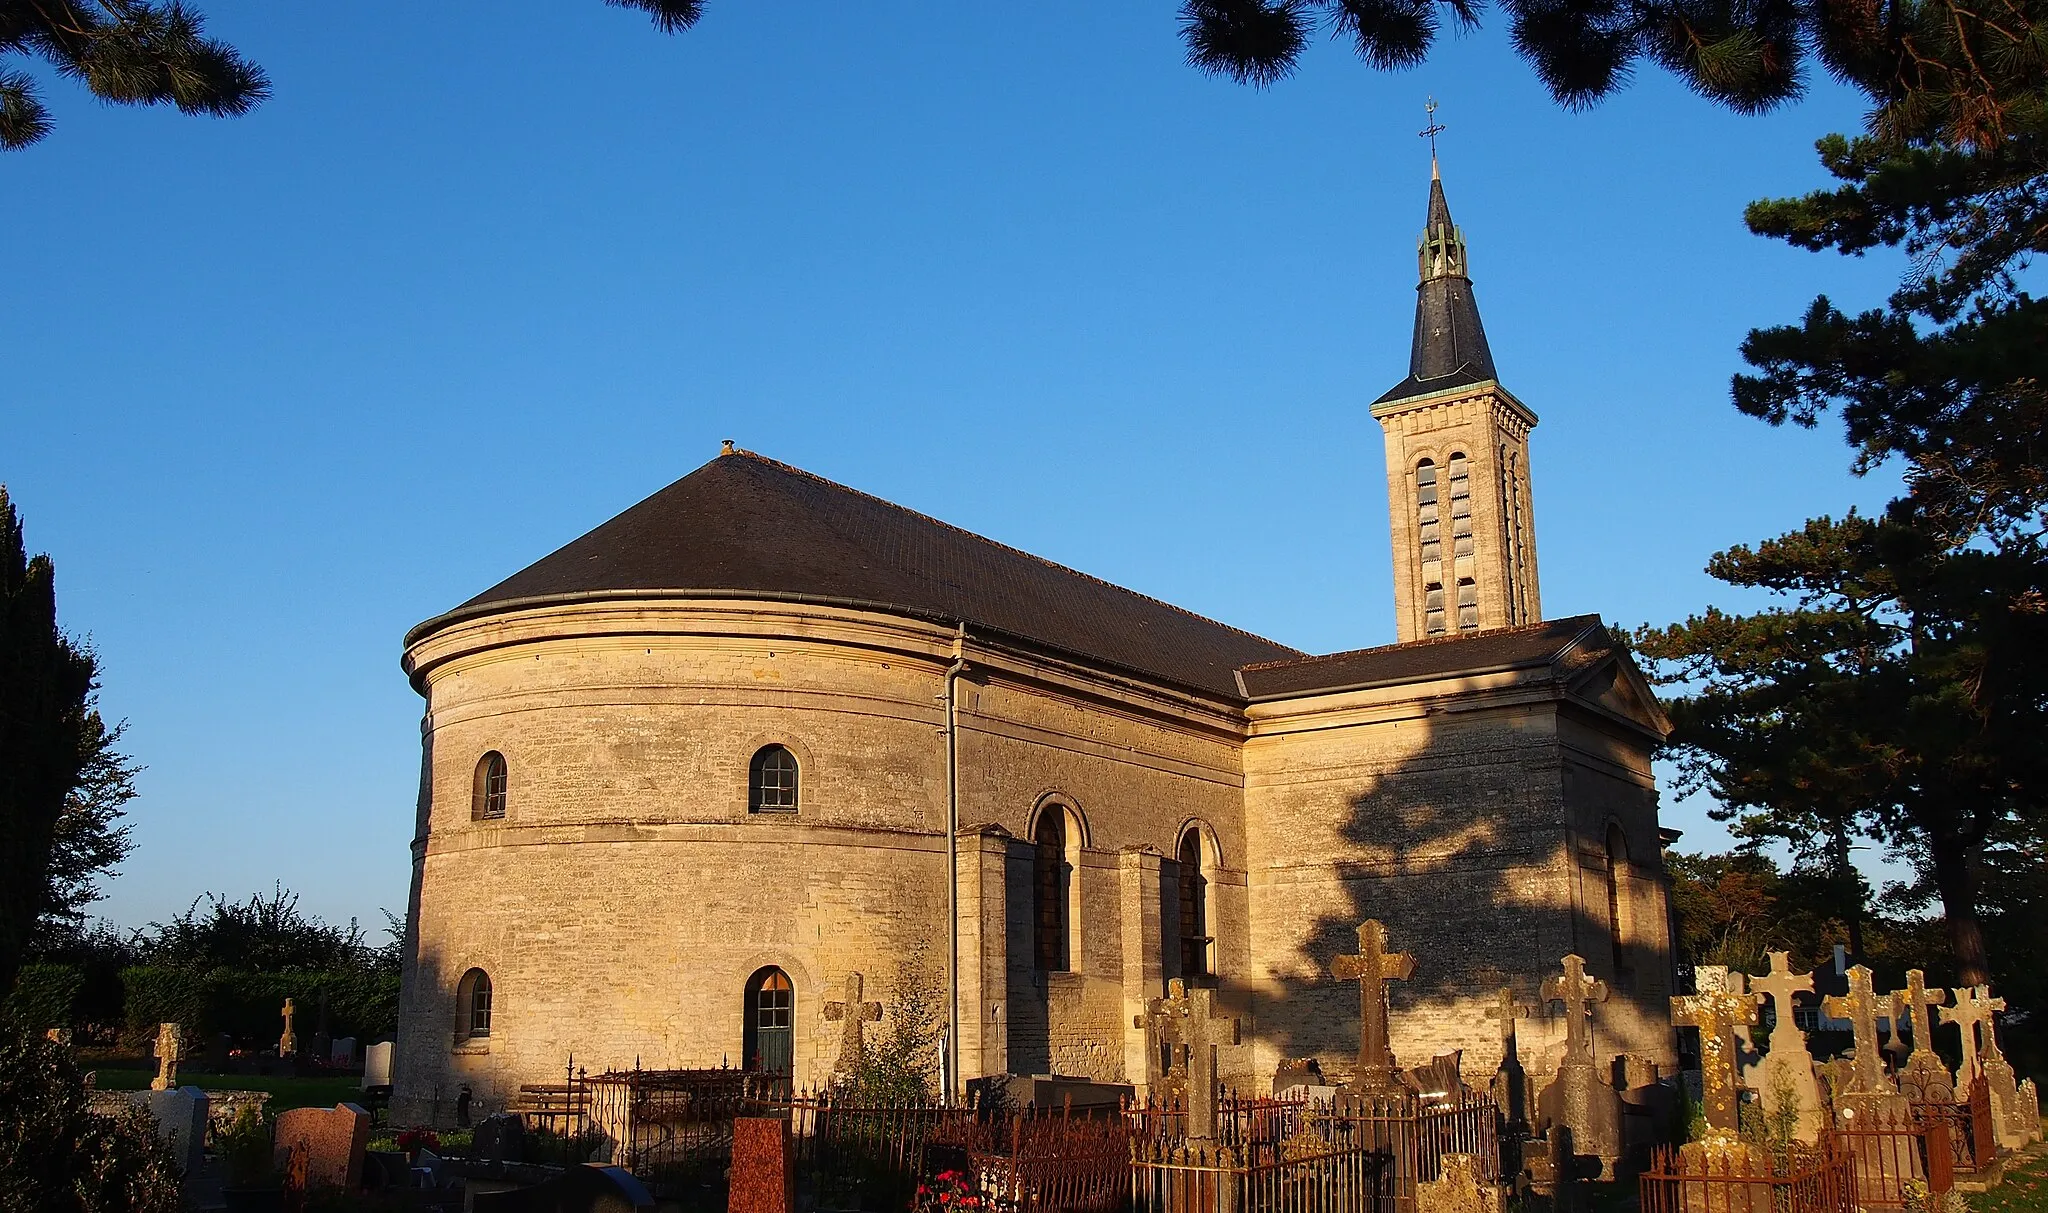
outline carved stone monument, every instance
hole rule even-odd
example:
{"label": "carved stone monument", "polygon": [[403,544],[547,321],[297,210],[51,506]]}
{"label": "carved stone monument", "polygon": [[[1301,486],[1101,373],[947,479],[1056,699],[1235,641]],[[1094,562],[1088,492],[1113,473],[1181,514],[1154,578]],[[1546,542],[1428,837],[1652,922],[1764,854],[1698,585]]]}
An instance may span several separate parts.
{"label": "carved stone monument", "polygon": [[285,1024],[278,1045],[278,1053],[281,1058],[287,1058],[295,1055],[298,1047],[294,1028],[295,1000],[289,997],[284,1002],[281,1013]]}
{"label": "carved stone monument", "polygon": [[[1554,1145],[1569,1137],[1569,1158],[1559,1158],[1560,1168],[1576,1158],[1597,1159],[1602,1175],[1610,1177],[1624,1147],[1619,1096],[1605,1067],[1596,1063],[1592,1045],[1591,1006],[1608,998],[1606,983],[1586,975],[1583,959],[1575,954],[1562,958],[1563,975],[1545,979],[1540,993],[1545,1002],[1563,1002],[1567,1027],[1565,1051],[1554,1078],[1537,1097],[1539,1128]],[[1553,1154],[1564,1154],[1554,1147]]]}
{"label": "carved stone monument", "polygon": [[1169,997],[1149,999],[1143,1014],[1134,1018],[1134,1026],[1146,1031],[1148,1064],[1147,1083],[1150,1096],[1167,1100],[1186,1100],[1188,1078],[1188,1040],[1186,1022],[1188,1007],[1183,979],[1173,979],[1169,984]]}
{"label": "carved stone monument", "polygon": [[860,972],[850,972],[847,977],[845,1001],[827,1002],[822,1010],[826,1021],[841,1024],[840,1052],[831,1072],[835,1079],[851,1078],[865,1054],[864,1024],[881,1022],[884,1008],[880,1002],[863,1001],[864,977]]}
{"label": "carved stone monument", "polygon": [[1997,1040],[1995,1013],[2006,1008],[2003,998],[1990,998],[1988,987],[1979,986],[1967,991],[1955,990],[1957,1006],[1952,1013],[1945,1009],[1944,1015],[1964,1024],[1966,1071],[1972,1060],[1983,1072],[1991,1100],[1994,1135],[2002,1148],[2017,1149],[2040,1136],[2039,1108],[2026,1098]]}
{"label": "carved stone monument", "polygon": [[1215,991],[1207,988],[1185,990],[1184,983],[1176,980],[1173,984],[1182,990],[1187,1006],[1183,1022],[1189,1053],[1187,1116],[1189,1141],[1211,1141],[1216,1139],[1219,1109],[1218,1048],[1223,1045],[1237,1045],[1240,1041],[1240,1024],[1237,1018],[1216,1015],[1214,1005]]}
{"label": "carved stone monument", "polygon": [[1746,1084],[1755,1090],[1767,1115],[1782,1116],[1795,1113],[1794,1137],[1808,1144],[1817,1144],[1826,1120],[1813,1058],[1808,1048],[1806,1037],[1795,1022],[1794,995],[1814,990],[1812,975],[1791,973],[1788,952],[1769,952],[1771,968],[1769,975],[1749,981],[1753,992],[1771,999],[1775,1015],[1767,1054],[1745,1077]]}
{"label": "carved stone monument", "polygon": [[1899,1076],[1900,1090],[1913,1102],[1951,1104],[1955,1103],[1955,1079],[1932,1046],[1932,1018],[1927,1008],[1943,1003],[1947,998],[1945,990],[1926,988],[1924,971],[1917,969],[1907,971],[1907,989],[1900,995],[1911,1030],[1912,1049]]}
{"label": "carved stone monument", "polygon": [[158,1062],[158,1072],[149,1086],[151,1091],[169,1091],[177,1088],[177,1069],[183,1045],[181,1024],[167,1022],[161,1024],[155,1045],[155,1050]]}
{"label": "carved stone monument", "polygon": [[1839,1077],[1834,1094],[1838,1118],[1882,1114],[1888,1117],[1907,1115],[1908,1107],[1885,1072],[1877,1022],[1879,1011],[1889,1000],[1873,991],[1871,969],[1858,964],[1847,971],[1848,994],[1827,996],[1823,1002],[1824,1012],[1831,1018],[1850,1021],[1854,1045],[1848,1065],[1837,1071]]}
{"label": "carved stone monument", "polygon": [[1738,1102],[1738,1043],[1735,1029],[1740,1025],[1754,1025],[1758,1020],[1758,995],[1746,992],[1744,976],[1721,966],[1700,965],[1696,969],[1697,995],[1671,997],[1673,1025],[1692,1026],[1699,1030],[1703,1113],[1711,1135],[1731,1138],[1739,1135]]}
{"label": "carved stone monument", "polygon": [[1531,1013],[1531,1008],[1515,999],[1512,989],[1504,987],[1499,990],[1495,1004],[1487,1009],[1487,1016],[1499,1022],[1501,1029],[1502,1060],[1495,1073],[1491,1086],[1493,1099],[1506,1121],[1510,1136],[1527,1136],[1530,1122],[1528,1076],[1519,1059],[1517,1021]]}
{"label": "carved stone monument", "polygon": [[1360,1046],[1356,1073],[1344,1089],[1347,1094],[1377,1094],[1398,1092],[1403,1089],[1389,1037],[1389,1000],[1386,982],[1411,978],[1415,959],[1408,953],[1388,951],[1385,927],[1377,920],[1367,920],[1358,926],[1359,954],[1336,956],[1331,970],[1336,979],[1358,982],[1360,1005]]}
{"label": "carved stone monument", "polygon": [[1418,1182],[1415,1187],[1415,1213],[1505,1213],[1506,1195],[1500,1185],[1481,1181],[1475,1155],[1451,1153],[1441,1157],[1438,1179]]}

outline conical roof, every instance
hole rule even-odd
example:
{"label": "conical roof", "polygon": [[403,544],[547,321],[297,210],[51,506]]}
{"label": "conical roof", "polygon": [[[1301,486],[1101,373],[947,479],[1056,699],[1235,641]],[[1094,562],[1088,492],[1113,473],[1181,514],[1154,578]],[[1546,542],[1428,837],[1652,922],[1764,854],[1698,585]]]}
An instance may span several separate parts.
{"label": "conical roof", "polygon": [[1300,656],[1298,651],[1064,567],[751,452],[736,450],[715,459],[590,532],[407,635],[408,645],[451,621],[542,602],[658,594],[698,597],[735,596],[821,602],[904,614],[989,632],[1177,686],[1238,697],[1234,671],[1241,665]]}
{"label": "conical roof", "polygon": [[1409,376],[1378,399],[1378,403],[1427,394],[1498,378],[1468,275],[1467,251],[1463,236],[1452,220],[1442,183],[1433,163],[1425,230],[1419,249],[1419,283]]}

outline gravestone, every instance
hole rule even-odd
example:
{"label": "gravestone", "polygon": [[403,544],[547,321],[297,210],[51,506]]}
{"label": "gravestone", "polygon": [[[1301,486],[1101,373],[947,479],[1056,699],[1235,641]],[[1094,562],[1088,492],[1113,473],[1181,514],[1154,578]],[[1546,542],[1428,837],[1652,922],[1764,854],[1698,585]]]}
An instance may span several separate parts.
{"label": "gravestone", "polygon": [[1475,1155],[1450,1153],[1441,1155],[1438,1179],[1417,1182],[1415,1186],[1415,1213],[1505,1213],[1507,1195],[1498,1184],[1481,1180]]}
{"label": "gravestone", "polygon": [[1164,1020],[1177,1025],[1176,1030],[1188,1049],[1187,1111],[1187,1137],[1191,1142],[1215,1140],[1219,1110],[1218,1047],[1237,1044],[1241,1041],[1238,1018],[1216,1015],[1215,990],[1206,988],[1188,989],[1184,980],[1176,978],[1169,983],[1169,996],[1158,1003]]}
{"label": "gravestone", "polygon": [[1529,1129],[1529,1103],[1528,1076],[1519,1058],[1517,1021],[1531,1014],[1532,1009],[1517,1000],[1509,987],[1499,989],[1495,1004],[1487,1009],[1486,1015],[1500,1023],[1502,1058],[1491,1083],[1493,1099],[1505,1119],[1508,1133],[1513,1137],[1525,1137]]}
{"label": "gravestone", "polygon": [[1317,1059],[1309,1057],[1284,1060],[1276,1070],[1273,1081],[1273,1090],[1276,1096],[1290,1090],[1319,1088],[1327,1085]]}
{"label": "gravestone", "polygon": [[[1995,1013],[2006,1008],[2004,999],[1989,997],[1989,987],[1979,986],[1970,991],[1970,1001],[1965,1005],[1962,991],[1957,991],[1958,1012],[1970,1017],[1973,1023],[1964,1026],[1966,1054],[1973,1054],[1985,1077],[1991,1102],[1995,1137],[2000,1147],[2017,1150],[2040,1136],[2039,1108],[2029,1102],[1998,1042]],[[1976,1044],[1969,1044],[1972,1024],[1978,1028]]]}
{"label": "gravestone", "polygon": [[1169,997],[1148,999],[1145,1011],[1134,1019],[1134,1026],[1145,1031],[1147,1042],[1147,1094],[1156,1099],[1185,1101],[1187,1093],[1189,1043],[1185,1026],[1188,1004],[1184,996],[1184,982],[1169,985]]}
{"label": "gravestone", "polygon": [[1889,1002],[1873,990],[1871,969],[1860,964],[1847,970],[1848,994],[1827,996],[1823,1001],[1823,1011],[1829,1018],[1850,1021],[1854,1045],[1846,1065],[1834,1069],[1834,1092],[1837,1116],[1882,1116],[1888,1119],[1908,1114],[1908,1107],[1885,1072],[1876,1020],[1881,1007]]}
{"label": "gravestone", "polygon": [[794,1213],[796,1198],[793,1144],[788,1120],[777,1117],[738,1117],[733,1122],[732,1160],[729,1183],[728,1213]]}
{"label": "gravestone", "polygon": [[1562,958],[1563,975],[1545,979],[1540,992],[1544,1002],[1563,1002],[1567,1029],[1565,1050],[1554,1078],[1537,1097],[1539,1127],[1552,1144],[1552,1164],[1560,1183],[1597,1166],[1598,1173],[1610,1176],[1623,1151],[1620,1099],[1604,1069],[1596,1063],[1592,1047],[1591,1006],[1608,998],[1606,983],[1585,974],[1583,958],[1573,954]]}
{"label": "gravestone", "polygon": [[523,1118],[515,1113],[499,1112],[486,1117],[473,1130],[470,1158],[475,1161],[491,1163],[520,1162],[525,1140],[525,1123]]}
{"label": "gravestone", "polygon": [[1792,974],[1787,952],[1769,952],[1771,969],[1767,976],[1750,980],[1751,990],[1772,1000],[1775,1019],[1769,1038],[1769,1053],[1745,1074],[1745,1084],[1755,1091],[1767,1116],[1795,1115],[1793,1136],[1808,1145],[1818,1144],[1826,1119],[1813,1057],[1808,1049],[1806,1037],[1795,1021],[1794,996],[1814,989],[1812,974]]}
{"label": "gravestone", "polygon": [[2020,1082],[2017,1087],[2019,1117],[2028,1141],[2041,1142],[2044,1136],[2038,1089],[2034,1080],[2030,1078]]}
{"label": "gravestone", "polygon": [[331,1041],[327,1056],[330,1064],[342,1067],[349,1067],[354,1065],[356,1061],[357,1039],[353,1037],[341,1037]]}
{"label": "gravestone", "polygon": [[850,972],[847,976],[844,1001],[827,1002],[822,1009],[826,1022],[841,1024],[839,1055],[830,1074],[836,1079],[846,1079],[852,1076],[865,1055],[863,1028],[866,1023],[879,1023],[884,1013],[881,1002],[863,1001],[864,977],[860,972]]}
{"label": "gravestone", "polygon": [[341,1104],[331,1109],[301,1108],[284,1111],[275,1122],[274,1153],[277,1169],[286,1177],[287,1190],[301,1193],[322,1188],[354,1189],[359,1186],[370,1129],[369,1113],[356,1104]]}
{"label": "gravestone", "polygon": [[392,1085],[392,1069],[393,1043],[388,1040],[369,1045],[365,1051],[364,1070],[360,1086],[365,1089],[375,1087],[387,1087]]}
{"label": "gravestone", "polygon": [[1907,988],[1900,996],[1911,1029],[1912,1049],[1899,1076],[1899,1088],[1912,1102],[1955,1104],[1955,1079],[1933,1047],[1931,1018],[1927,1008],[1943,1003],[1947,998],[1945,990],[1926,988],[1923,970],[1914,969],[1907,972]]}
{"label": "gravestone", "polygon": [[[644,1186],[627,1171],[614,1166],[590,1163],[568,1168],[561,1175],[536,1186],[493,1193],[476,1192],[470,1204],[475,1213],[650,1213],[658,1207]],[[735,1203],[730,1207],[737,1213],[741,1206]]]}
{"label": "gravestone", "polygon": [[283,1030],[278,1043],[278,1054],[280,1058],[290,1058],[298,1052],[297,1039],[294,1028],[295,1002],[294,998],[286,997],[281,1012],[284,1023]]}
{"label": "gravestone", "polygon": [[1357,927],[1359,953],[1334,957],[1332,973],[1338,980],[1358,982],[1360,1007],[1360,1040],[1357,1070],[1344,1089],[1349,1094],[1381,1094],[1401,1091],[1398,1064],[1390,1044],[1388,981],[1410,979],[1415,966],[1412,954],[1387,951],[1388,936],[1382,922],[1368,919]]}
{"label": "gravestone", "polygon": [[1699,1029],[1702,1085],[1702,1110],[1711,1136],[1730,1137],[1739,1136],[1737,1048],[1736,1027],[1758,1022],[1757,996],[1745,991],[1743,974],[1730,972],[1725,966],[1700,965],[1695,968],[1697,995],[1671,997],[1672,1024]]}
{"label": "gravestone", "polygon": [[71,1046],[73,1038],[73,1029],[66,1027],[54,1027],[47,1030],[45,1035],[47,1040],[66,1048]]}
{"label": "gravestone", "polygon": [[158,1073],[149,1086],[152,1091],[164,1091],[176,1088],[177,1067],[182,1051],[182,1027],[178,1023],[161,1023],[155,1045],[155,1052],[158,1062]]}
{"label": "gravestone", "polygon": [[1429,1065],[1407,1069],[1401,1072],[1402,1082],[1425,1106],[1459,1102],[1465,1093],[1461,1073],[1462,1049],[1435,1056]]}
{"label": "gravestone", "polygon": [[204,1065],[210,1071],[217,1074],[223,1074],[228,1071],[233,1047],[232,1037],[225,1033],[215,1033],[209,1038],[204,1057]]}
{"label": "gravestone", "polygon": [[156,1134],[168,1146],[180,1169],[186,1194],[192,1195],[200,1178],[209,1123],[209,1095],[197,1086],[188,1086],[134,1093],[134,1103],[146,1108],[154,1122]]}

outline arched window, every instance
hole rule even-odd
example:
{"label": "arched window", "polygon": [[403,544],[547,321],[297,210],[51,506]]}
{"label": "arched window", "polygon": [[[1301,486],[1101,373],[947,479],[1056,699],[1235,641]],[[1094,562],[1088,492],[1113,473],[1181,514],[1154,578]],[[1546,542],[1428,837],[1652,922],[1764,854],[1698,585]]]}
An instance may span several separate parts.
{"label": "arched window", "polygon": [[460,1029],[459,1035],[466,1039],[488,1038],[491,1034],[492,1002],[492,986],[488,975],[480,968],[472,968],[465,973],[458,987],[458,1001]]}
{"label": "arched window", "polygon": [[1633,987],[1633,975],[1626,944],[1626,938],[1629,891],[1628,856],[1626,838],[1619,825],[1610,825],[1607,836],[1606,880],[1612,961],[1617,986],[1625,990]]}
{"label": "arched window", "polygon": [[1448,465],[1448,489],[1453,571],[1456,586],[1457,626],[1458,631],[1474,631],[1479,627],[1469,462],[1463,453],[1452,453]]}
{"label": "arched window", "polygon": [[1499,456],[1502,479],[1502,496],[1507,517],[1506,535],[1508,545],[1507,624],[1514,625],[1531,622],[1527,599],[1525,541],[1524,536],[1526,521],[1517,453],[1504,443],[1500,447]]}
{"label": "arched window", "polygon": [[1424,619],[1423,635],[1439,635],[1446,631],[1438,472],[1433,460],[1423,459],[1418,464],[1415,472],[1417,493],[1417,518]]}
{"label": "arched window", "polygon": [[785,971],[775,967],[767,967],[756,972],[748,981],[745,987],[743,1041],[745,1068],[765,1074],[788,1076],[792,1071],[793,1047],[793,986]]}
{"label": "arched window", "polygon": [[1069,968],[1068,921],[1068,888],[1070,869],[1067,859],[1067,824],[1063,810],[1057,804],[1047,804],[1041,811],[1034,835],[1033,885],[1034,925],[1034,962],[1037,969],[1044,971],[1064,971]]}
{"label": "arched window", "polygon": [[472,817],[477,820],[497,820],[506,817],[508,778],[507,764],[501,753],[490,750],[479,760],[474,775],[473,786]]}
{"label": "arched window", "polygon": [[788,748],[778,744],[764,747],[755,754],[750,765],[749,792],[749,811],[755,813],[797,812],[799,803],[799,774],[796,758]]}
{"label": "arched window", "polygon": [[1185,978],[1208,976],[1211,972],[1210,959],[1212,935],[1208,925],[1207,889],[1208,879],[1203,869],[1202,836],[1199,828],[1191,827],[1182,836],[1177,855],[1178,911],[1181,976]]}

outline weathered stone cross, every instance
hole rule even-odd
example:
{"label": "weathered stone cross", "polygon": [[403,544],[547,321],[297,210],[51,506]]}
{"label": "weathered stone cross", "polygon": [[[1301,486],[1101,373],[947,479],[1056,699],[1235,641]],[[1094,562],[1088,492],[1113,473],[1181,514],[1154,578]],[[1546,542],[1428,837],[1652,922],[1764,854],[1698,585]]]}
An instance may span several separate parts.
{"label": "weathered stone cross", "polygon": [[[1959,1024],[1962,1044],[1962,1065],[1957,1077],[1959,1085],[1968,1085],[1976,1079],[1981,1071],[1978,1055],[1979,1025],[1990,1025],[1995,1012],[2005,1010],[2005,999],[1989,997],[1988,987],[1980,986],[1953,989],[1954,1007],[1941,1007],[1938,1012],[1941,1022]],[[1987,1059],[1998,1056],[1995,1040],[1986,1030],[1987,1045],[1985,1051]]]}
{"label": "weathered stone cross", "polygon": [[1739,1131],[1737,1084],[1738,1045],[1735,1028],[1758,1023],[1758,995],[1744,991],[1744,975],[1730,972],[1725,966],[1696,966],[1697,995],[1671,998],[1673,1024],[1696,1026],[1699,1030],[1704,1115],[1713,1136],[1732,1137]]}
{"label": "weathered stone cross", "polygon": [[1154,1083],[1148,1072],[1147,1081],[1154,1087],[1153,1096],[1171,1094],[1176,1086],[1184,1092],[1187,1077],[1186,1038],[1185,1023],[1188,1010],[1185,982],[1177,978],[1169,982],[1169,997],[1149,999],[1145,1012],[1134,1018],[1134,1027],[1146,1030],[1150,1060],[1147,1066],[1156,1065],[1164,1054],[1166,1071]]}
{"label": "weathered stone cross", "polygon": [[1359,985],[1360,1009],[1360,1044],[1357,1070],[1350,1089],[1363,1092],[1400,1089],[1396,1060],[1390,1045],[1388,981],[1410,979],[1415,965],[1412,954],[1387,951],[1387,932],[1379,920],[1367,920],[1358,926],[1359,954],[1335,956],[1331,973],[1340,980],[1356,980]]}
{"label": "weathered stone cross", "polygon": [[1907,972],[1907,988],[1901,995],[1911,1027],[1912,1050],[1901,1076],[1901,1087],[1908,1095],[1923,1101],[1949,1103],[1954,1101],[1954,1078],[1933,1048],[1930,1008],[1946,1001],[1947,993],[1940,989],[1928,990],[1923,970],[1914,969]]}
{"label": "weathered stone cross", "polygon": [[881,1021],[884,1009],[880,1002],[862,1000],[865,979],[860,972],[850,972],[847,977],[845,1001],[826,1002],[822,1011],[826,1022],[842,1023],[840,1053],[833,1070],[834,1075],[850,1074],[866,1052],[862,1025]]}
{"label": "weathered stone cross", "polygon": [[1215,1140],[1217,1132],[1218,1108],[1218,1046],[1240,1043],[1239,1019],[1216,1014],[1214,989],[1202,988],[1189,990],[1183,980],[1175,979],[1169,983],[1169,996],[1156,1002],[1154,1012],[1189,1049],[1187,1108],[1187,1137],[1191,1140]]}
{"label": "weathered stone cross", "polygon": [[1876,1021],[1881,1002],[1872,985],[1872,972],[1867,966],[1857,965],[1847,970],[1848,991],[1847,995],[1829,995],[1823,999],[1823,1010],[1830,1018],[1848,1020],[1852,1026],[1854,1055],[1848,1086],[1849,1093],[1866,1094],[1886,1093],[1889,1085],[1885,1077]]}
{"label": "weathered stone cross", "polygon": [[1585,974],[1584,959],[1574,953],[1562,959],[1563,976],[1546,978],[1541,987],[1541,996],[1546,1003],[1556,1001],[1565,1004],[1567,1033],[1565,1054],[1561,1060],[1562,1065],[1593,1065],[1590,1004],[1607,1000],[1609,991],[1605,983]]}
{"label": "weathered stone cross", "polygon": [[289,997],[285,1000],[282,1010],[284,1028],[278,1045],[279,1057],[292,1056],[298,1051],[294,1027],[295,1001]]}
{"label": "weathered stone cross", "polygon": [[177,1086],[177,1067],[182,1048],[182,1029],[179,1023],[166,1022],[161,1024],[155,1047],[158,1060],[158,1073],[151,1083],[150,1089],[154,1091],[171,1090]]}
{"label": "weathered stone cross", "polygon": [[1748,984],[1753,993],[1769,997],[1772,1001],[1775,1019],[1770,1038],[1770,1053],[1803,1053],[1807,1051],[1804,1033],[1800,1031],[1795,1022],[1795,994],[1814,991],[1812,974],[1792,974],[1787,951],[1768,952],[1771,967],[1768,976],[1749,979]]}
{"label": "weathered stone cross", "polygon": [[1517,1020],[1530,1014],[1532,1009],[1515,998],[1513,990],[1503,986],[1497,993],[1495,1003],[1486,1009],[1486,1016],[1500,1022],[1504,1060],[1514,1057],[1517,1052]]}

